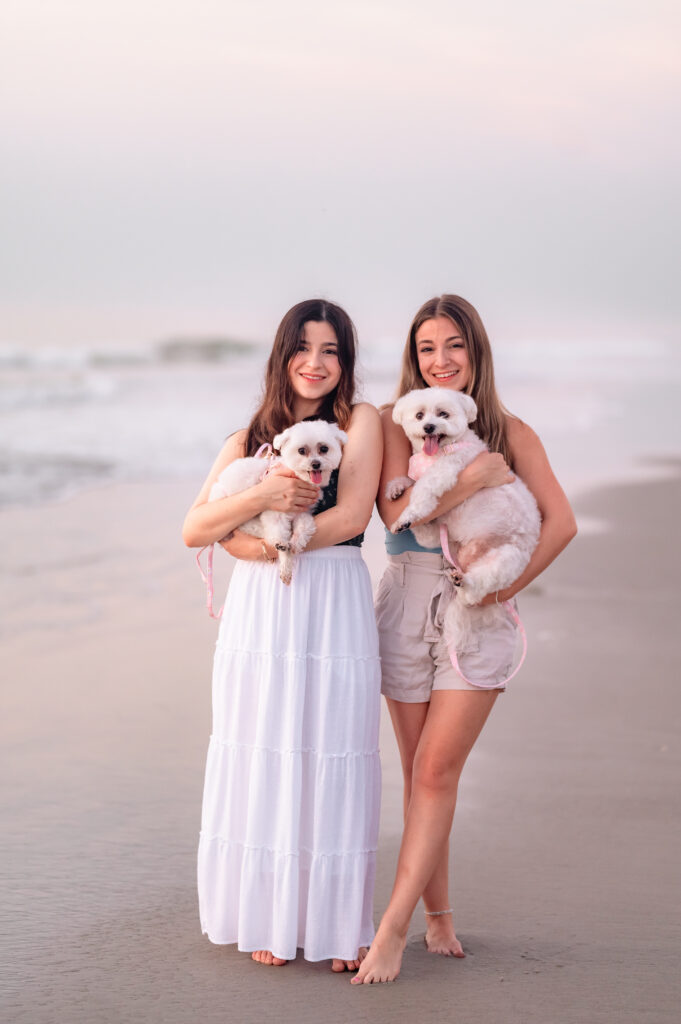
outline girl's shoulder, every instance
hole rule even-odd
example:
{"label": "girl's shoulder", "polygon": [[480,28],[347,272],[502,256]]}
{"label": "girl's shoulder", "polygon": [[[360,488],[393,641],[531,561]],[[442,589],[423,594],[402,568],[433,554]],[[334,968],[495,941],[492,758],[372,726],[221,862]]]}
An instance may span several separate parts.
{"label": "girl's shoulder", "polygon": [[395,402],[390,402],[382,405],[378,408],[378,414],[385,435],[390,434],[395,427],[396,429],[403,433],[402,428],[395,424],[392,416]]}
{"label": "girl's shoulder", "polygon": [[358,424],[366,425],[371,423],[375,424],[379,424],[379,412],[371,403],[365,402],[360,402],[352,406],[349,427]]}
{"label": "girl's shoulder", "polygon": [[248,428],[241,428],[228,435],[226,441],[230,442],[237,444],[245,444],[248,432]]}
{"label": "girl's shoulder", "polygon": [[231,461],[236,458],[241,458],[246,454],[245,449],[248,431],[247,428],[242,428],[228,435],[221,450],[220,457]]}
{"label": "girl's shoulder", "polygon": [[513,414],[507,413],[505,425],[507,441],[515,463],[519,456],[531,456],[535,454],[543,454],[544,450],[541,440],[535,431],[525,422]]}
{"label": "girl's shoulder", "polygon": [[523,444],[534,440],[538,440],[538,436],[534,430],[526,423],[518,417],[511,413],[506,413],[505,426],[508,439],[510,444]]}

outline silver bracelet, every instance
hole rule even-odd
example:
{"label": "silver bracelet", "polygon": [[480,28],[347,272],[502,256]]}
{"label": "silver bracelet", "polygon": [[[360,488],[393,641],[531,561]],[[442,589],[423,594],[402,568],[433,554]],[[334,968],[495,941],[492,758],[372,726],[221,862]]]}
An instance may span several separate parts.
{"label": "silver bracelet", "polygon": [[423,912],[427,916],[441,916],[453,913],[453,908],[448,908],[450,909],[440,911],[430,912],[426,910]]}

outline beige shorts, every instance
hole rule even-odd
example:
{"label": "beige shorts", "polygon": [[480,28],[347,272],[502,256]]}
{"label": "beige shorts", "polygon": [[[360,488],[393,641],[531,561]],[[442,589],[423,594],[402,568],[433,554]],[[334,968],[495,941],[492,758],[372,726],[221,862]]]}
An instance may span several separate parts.
{"label": "beige shorts", "polygon": [[[389,564],[379,584],[375,601],[382,671],[382,693],[396,700],[409,703],[428,702],[432,690],[483,690],[467,682],[454,668],[443,635],[444,611],[453,594],[446,572],[447,563],[439,553],[406,552],[389,558]],[[500,609],[474,608],[472,612],[472,628],[465,652],[459,651],[458,658],[461,670],[468,678],[488,684],[499,680],[498,690],[502,691],[512,668],[518,640],[517,628],[509,616]]]}

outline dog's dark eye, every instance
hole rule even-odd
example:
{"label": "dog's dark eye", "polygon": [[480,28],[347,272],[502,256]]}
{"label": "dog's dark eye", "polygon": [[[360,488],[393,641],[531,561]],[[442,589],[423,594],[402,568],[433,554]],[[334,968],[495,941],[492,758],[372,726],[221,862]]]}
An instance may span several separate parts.
{"label": "dog's dark eye", "polygon": [[304,456],[308,453],[308,451],[306,447],[302,447],[298,449],[298,453]]}
{"label": "dog's dark eye", "polygon": [[424,416],[424,411],[420,411],[416,413],[415,418],[418,421],[422,420]]}
{"label": "dog's dark eye", "polygon": [[319,445],[318,450],[320,454],[325,454],[329,451],[328,446],[324,445]]}
{"label": "dog's dark eye", "polygon": [[443,411],[438,411],[437,416],[441,418],[449,418],[449,413],[445,411],[441,410]]}

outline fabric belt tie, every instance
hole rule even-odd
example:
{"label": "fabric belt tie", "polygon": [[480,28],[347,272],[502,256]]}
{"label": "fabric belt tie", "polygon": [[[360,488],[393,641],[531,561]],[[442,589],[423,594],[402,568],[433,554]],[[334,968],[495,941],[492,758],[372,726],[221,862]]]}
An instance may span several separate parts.
{"label": "fabric belt tie", "polygon": [[441,638],[444,627],[444,617],[448,604],[455,596],[453,583],[448,568],[428,570],[438,577],[437,581],[428,599],[426,620],[423,638],[428,643],[437,643]]}

